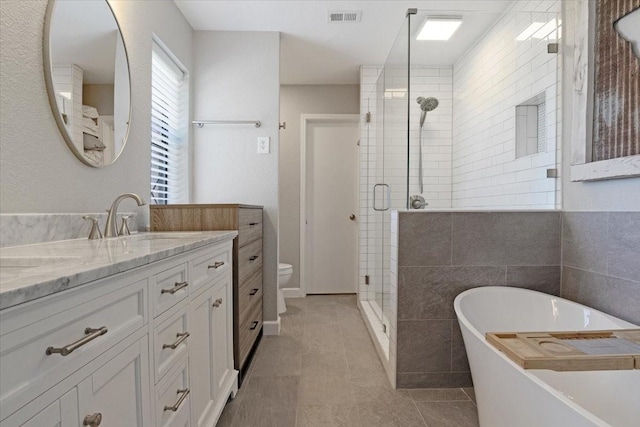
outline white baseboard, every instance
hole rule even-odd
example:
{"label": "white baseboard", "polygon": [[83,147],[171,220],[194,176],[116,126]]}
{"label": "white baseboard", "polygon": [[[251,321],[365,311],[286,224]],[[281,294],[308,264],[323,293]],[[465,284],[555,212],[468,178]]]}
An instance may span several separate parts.
{"label": "white baseboard", "polygon": [[281,323],[279,315],[277,321],[264,321],[263,324],[263,335],[280,335]]}
{"label": "white baseboard", "polygon": [[301,289],[302,288],[282,288],[282,291],[286,299],[287,298],[302,298],[306,296]]}

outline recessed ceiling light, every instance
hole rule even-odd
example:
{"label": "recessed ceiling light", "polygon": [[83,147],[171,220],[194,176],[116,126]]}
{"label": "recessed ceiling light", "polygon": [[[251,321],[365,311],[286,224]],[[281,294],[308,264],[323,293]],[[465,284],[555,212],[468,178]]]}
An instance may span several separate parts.
{"label": "recessed ceiling light", "polygon": [[449,40],[461,24],[462,22],[462,17],[456,16],[432,16],[427,18],[417,37],[417,40]]}

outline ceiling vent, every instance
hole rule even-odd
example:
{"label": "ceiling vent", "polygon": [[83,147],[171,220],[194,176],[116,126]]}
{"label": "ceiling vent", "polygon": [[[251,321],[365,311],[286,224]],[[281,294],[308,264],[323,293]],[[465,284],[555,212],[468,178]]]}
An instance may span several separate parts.
{"label": "ceiling vent", "polygon": [[328,15],[328,22],[333,23],[351,23],[360,22],[361,20],[362,11],[330,11]]}

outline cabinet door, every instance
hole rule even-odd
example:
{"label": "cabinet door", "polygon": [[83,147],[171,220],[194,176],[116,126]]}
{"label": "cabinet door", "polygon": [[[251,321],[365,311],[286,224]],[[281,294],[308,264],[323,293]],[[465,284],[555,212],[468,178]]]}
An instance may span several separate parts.
{"label": "cabinet door", "polygon": [[209,289],[195,298],[189,306],[189,320],[191,336],[189,346],[189,351],[191,384],[192,420],[194,425],[199,426],[207,425],[215,403],[215,386],[213,372],[214,348],[213,343],[214,289]]}
{"label": "cabinet door", "polygon": [[79,420],[77,425],[83,425],[84,421],[93,419],[96,426],[97,417],[101,418],[101,426],[151,426],[149,382],[149,369],[147,335],[135,342],[96,371],[78,385]]}
{"label": "cabinet door", "polygon": [[230,276],[215,285],[213,297],[214,301],[213,316],[213,369],[215,392],[219,399],[224,397],[220,395],[220,390],[224,388],[225,383],[229,380],[233,370],[233,350],[232,346],[233,338],[233,328],[231,290]]}
{"label": "cabinet door", "polygon": [[[77,388],[73,389],[51,404],[44,409],[38,412],[38,409],[34,409],[29,405],[16,412],[13,416],[4,421],[0,424],[4,427],[22,426],[23,427],[75,427],[79,424],[77,419],[78,415]],[[32,416],[33,411],[38,413]],[[25,422],[23,419],[30,418]]]}

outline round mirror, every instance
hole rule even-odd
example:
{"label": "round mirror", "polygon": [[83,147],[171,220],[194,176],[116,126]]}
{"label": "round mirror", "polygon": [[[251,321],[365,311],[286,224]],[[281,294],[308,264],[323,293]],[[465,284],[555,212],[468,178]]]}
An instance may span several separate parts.
{"label": "round mirror", "polygon": [[44,55],[45,77],[50,103],[58,126],[67,144],[77,158],[89,166],[104,167],[114,162],[122,152],[128,135],[130,116],[130,80],[127,53],[118,23],[111,8],[106,0],[77,1],[49,0],[44,32]]}

